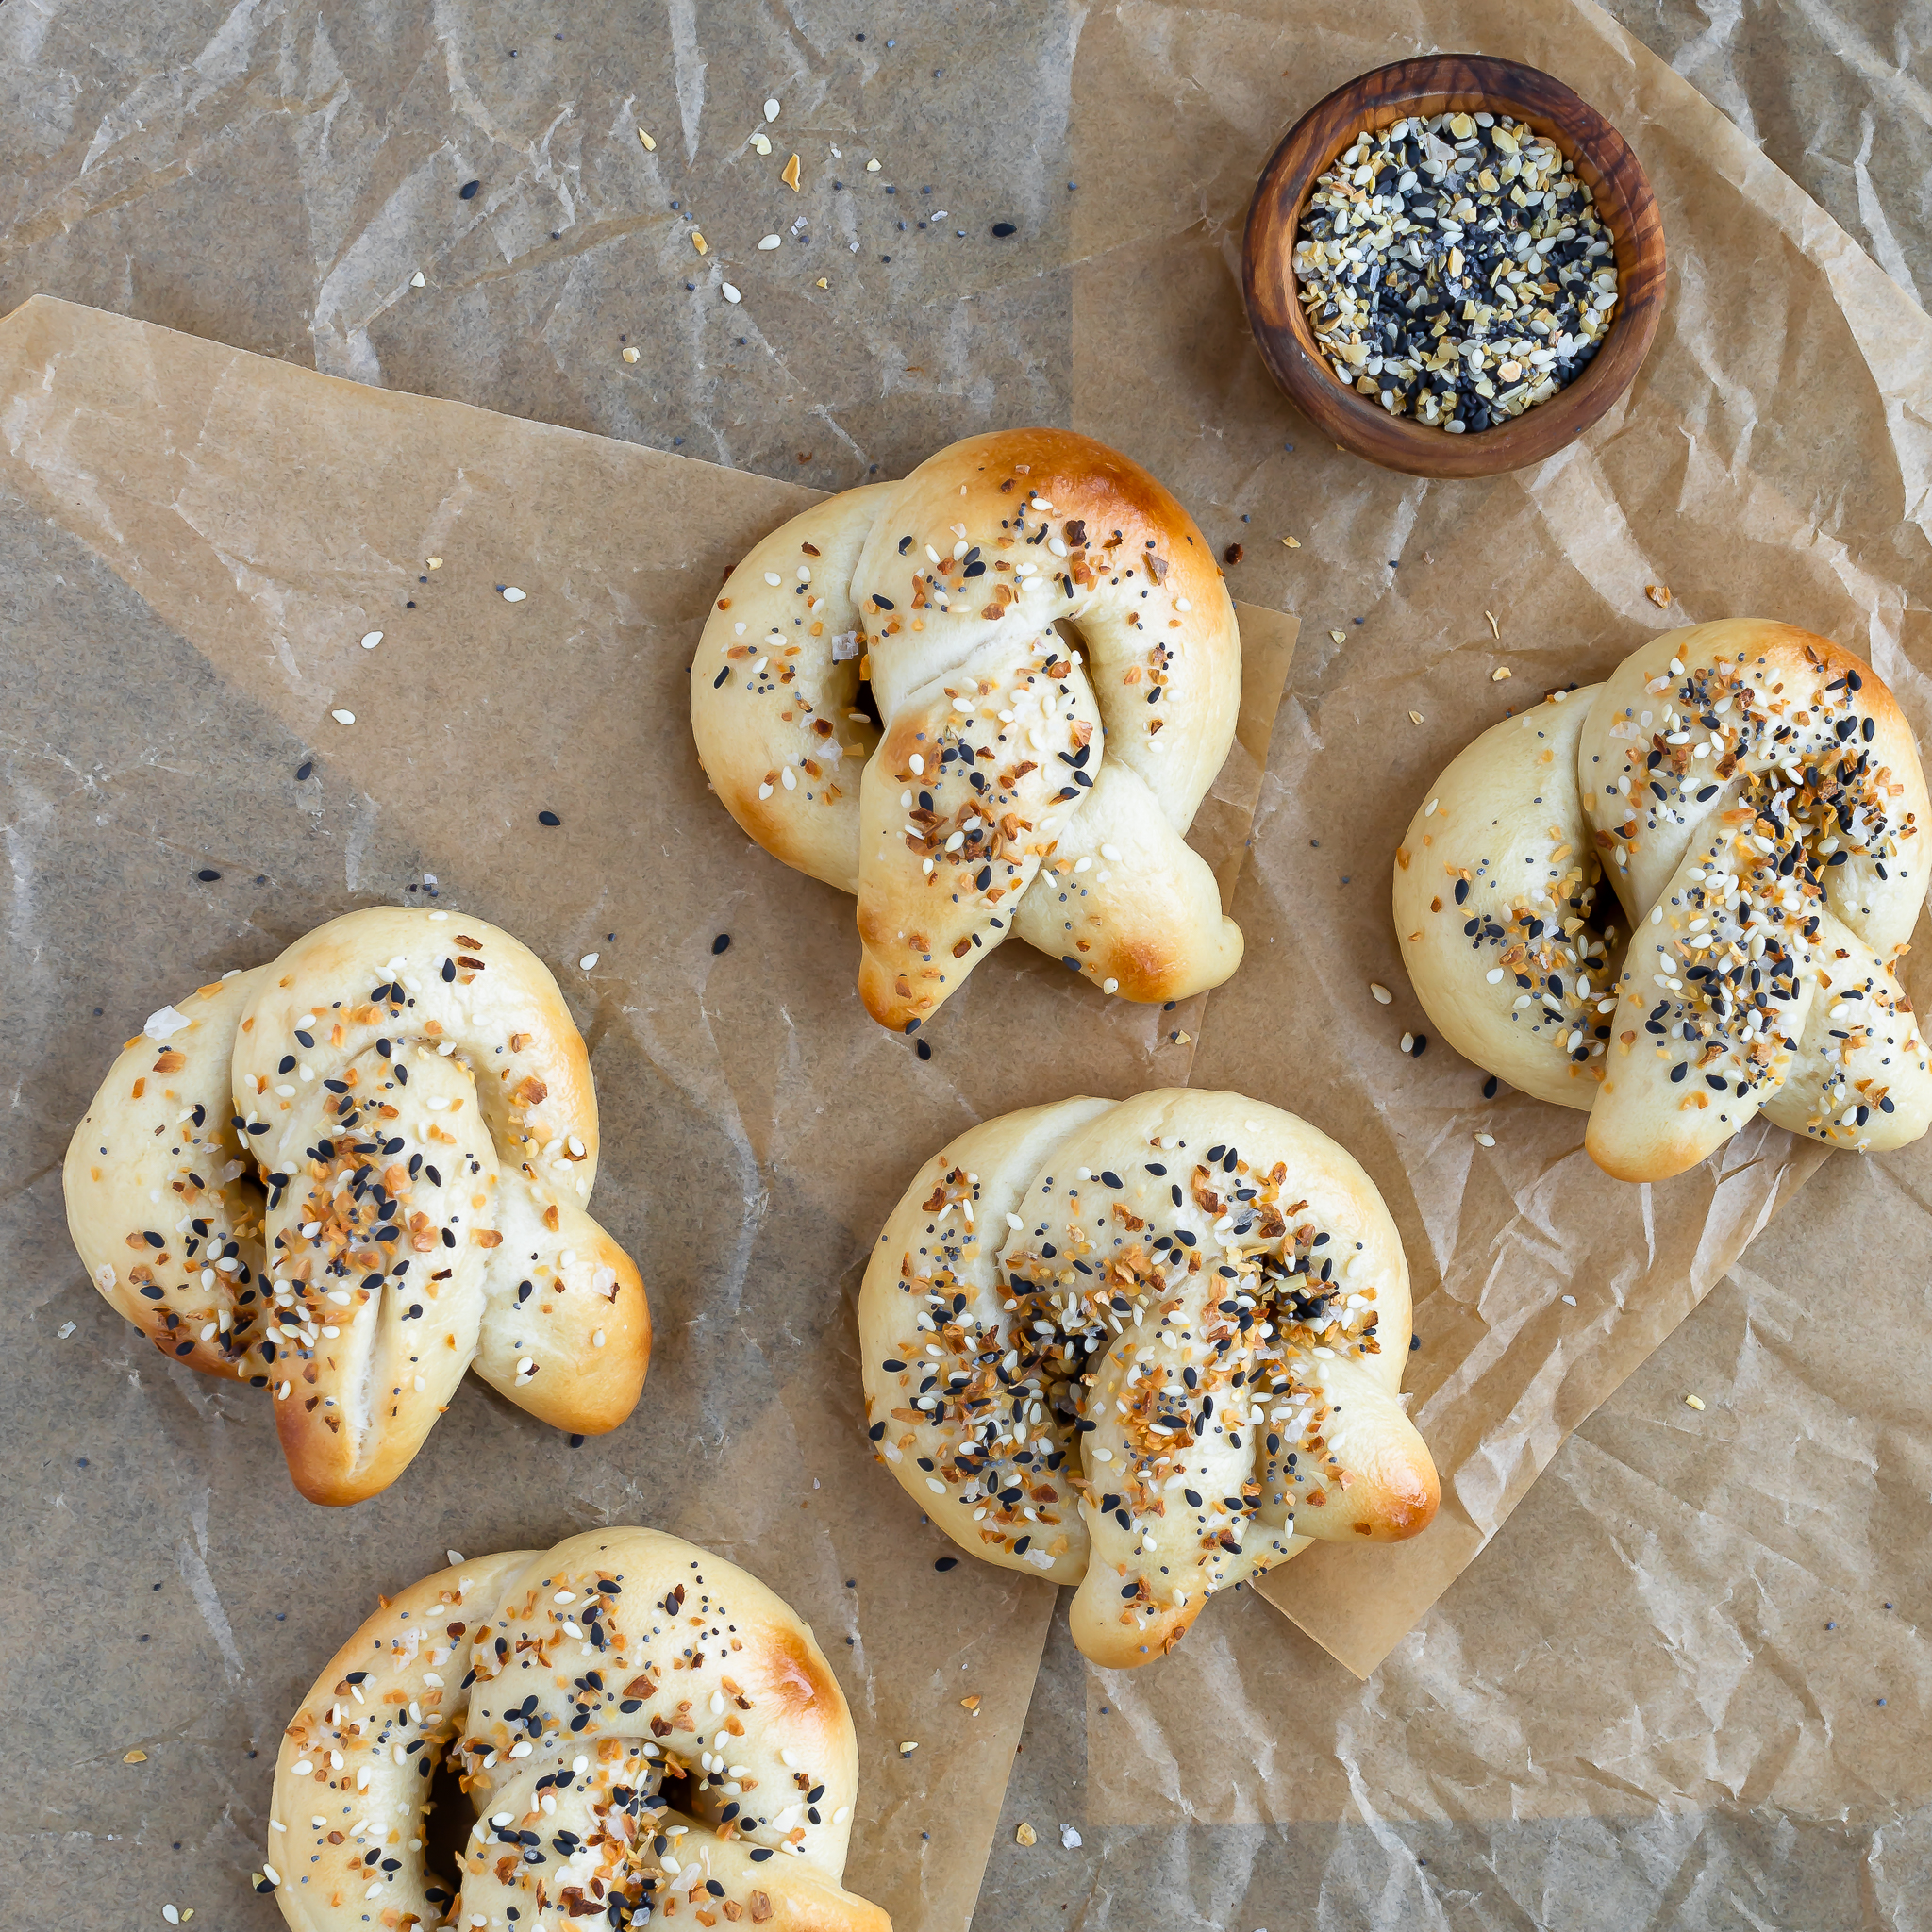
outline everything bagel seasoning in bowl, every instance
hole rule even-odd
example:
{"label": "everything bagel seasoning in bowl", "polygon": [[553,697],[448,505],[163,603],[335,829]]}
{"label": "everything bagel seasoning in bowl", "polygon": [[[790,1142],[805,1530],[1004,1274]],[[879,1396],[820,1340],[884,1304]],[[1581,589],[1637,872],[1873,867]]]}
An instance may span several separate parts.
{"label": "everything bagel seasoning in bowl", "polygon": [[1402,120],[1382,130],[1365,129],[1318,179],[1301,222],[1292,258],[1298,295],[1325,361],[1338,381],[1388,409],[1455,435],[1482,430],[1547,401],[1589,365],[1607,332],[1619,300],[1613,244],[1590,188],[1554,141],[1507,114],[1457,111]]}

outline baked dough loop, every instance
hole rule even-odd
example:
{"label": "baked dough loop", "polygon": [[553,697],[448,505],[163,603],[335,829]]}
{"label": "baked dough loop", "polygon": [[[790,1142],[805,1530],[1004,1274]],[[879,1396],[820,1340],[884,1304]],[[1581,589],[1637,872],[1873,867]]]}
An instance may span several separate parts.
{"label": "baked dough loop", "polygon": [[[656,1530],[618,1526],[580,1534],[551,1549],[464,1560],[385,1600],[321,1674],[285,1732],[276,1761],[267,1869],[257,1876],[298,1932],[362,1932],[373,1926],[530,1932],[573,1926],[640,1927],[689,1908],[701,1924],[767,1925],[774,1932],[891,1932],[887,1914],[841,1889],[858,1783],[856,1737],[846,1702],[808,1625],[756,1577],[691,1544]],[[432,1873],[425,1855],[433,1774],[447,1759],[476,1812],[456,1879]]]}
{"label": "baked dough loop", "polygon": [[63,1174],[71,1234],[100,1292],[172,1358],[273,1391],[281,1442],[295,1484],[312,1501],[344,1505],[380,1491],[407,1466],[470,1367],[514,1403],[559,1428],[589,1434],[613,1429],[635,1407],[648,1361],[651,1321],[633,1261],[586,1211],[599,1155],[596,1108],[586,1050],[549,970],[516,939],[465,914],[375,907],[329,921],[264,966],[229,975],[155,1015],[116,1061],[71,1141]]}
{"label": "baked dough loop", "polygon": [[[1241,687],[1239,628],[1220,572],[1193,521],[1152,476],[1103,444],[1065,430],[1032,428],[980,434],[941,451],[898,483],[867,486],[825,499],[769,535],[731,575],[708,622],[691,674],[692,725],[703,769],[738,824],[783,861],[858,897],[861,996],[879,1023],[909,1033],[937,1009],[986,953],[1014,933],[1112,993],[1145,1003],[1171,1000],[1223,983],[1241,962],[1240,928],[1223,915],[1215,877],[1184,837],[1232,741]],[[884,734],[859,701],[867,676]]]}
{"label": "baked dough loop", "polygon": [[1586,1149],[1618,1178],[1657,1181],[1690,1168],[1757,1115],[1834,1146],[1881,1150],[1918,1139],[1932,1122],[1932,1074],[1924,1039],[1893,971],[1926,895],[1928,801],[1917,749],[1894,698],[1869,667],[1827,641],[1786,625],[1740,618],[1655,636],[1598,686],[1566,691],[1491,727],[1451,762],[1412,821],[1397,856],[1392,905],[1403,955],[1419,1001],[1451,1045],[1524,1092],[1590,1111]]}
{"label": "baked dough loop", "polygon": [[1078,1648],[1102,1666],[1129,1667],[1173,1648],[1212,1593],[1271,1568],[1313,1541],[1397,1540],[1420,1533],[1438,1508],[1437,1471],[1397,1392],[1410,1338],[1409,1279],[1397,1231],[1373,1182],[1346,1152],[1298,1117],[1236,1093],[1161,1089],[1121,1103],[1079,1097],[995,1118],[960,1135],[922,1168],[880,1235],[860,1291],[859,1328],[868,1423],[877,1452],[933,1522],[973,1556],[1079,1587],[1070,1616]]}

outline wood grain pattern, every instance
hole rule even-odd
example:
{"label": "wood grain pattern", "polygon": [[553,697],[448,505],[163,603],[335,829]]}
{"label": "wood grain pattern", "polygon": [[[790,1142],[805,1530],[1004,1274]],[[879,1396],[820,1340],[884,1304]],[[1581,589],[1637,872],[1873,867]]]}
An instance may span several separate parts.
{"label": "wood grain pattern", "polygon": [[[1616,128],[1568,87],[1534,67],[1482,56],[1452,55],[1410,59],[1374,70],[1329,94],[1294,125],[1270,158],[1250,208],[1242,254],[1244,295],[1254,339],[1277,383],[1314,423],[1339,444],[1384,467],[1434,478],[1486,475],[1525,467],[1555,454],[1593,425],[1629,387],[1655,336],[1665,298],[1665,248],[1660,215],[1641,162]],[[1296,292],[1291,256],[1305,204],[1319,175],[1364,128],[1379,129],[1406,117],[1480,109],[1509,113],[1554,141],[1590,188],[1614,244],[1620,305],[1603,345],[1583,373],[1548,401],[1486,431],[1457,435],[1391,413],[1339,382],[1321,358]]]}

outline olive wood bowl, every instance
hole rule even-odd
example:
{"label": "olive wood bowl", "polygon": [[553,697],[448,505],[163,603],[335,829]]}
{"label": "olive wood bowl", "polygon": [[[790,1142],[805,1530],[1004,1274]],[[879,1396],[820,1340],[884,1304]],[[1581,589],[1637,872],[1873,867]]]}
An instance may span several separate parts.
{"label": "olive wood bowl", "polygon": [[[1537,463],[1560,450],[1596,423],[1631,384],[1655,337],[1665,297],[1665,249],[1660,215],[1641,165],[1618,130],[1572,90],[1534,67],[1482,56],[1444,55],[1405,60],[1367,73],[1329,94],[1298,121],[1275,149],[1261,175],[1248,214],[1243,248],[1243,291],[1251,329],[1272,375],[1301,409],[1338,444],[1378,465],[1424,477],[1462,477],[1500,474]],[[1609,329],[1583,372],[1548,400],[1485,430],[1457,434],[1397,414],[1341,383],[1319,352],[1297,293],[1291,258],[1305,206],[1318,178],[1364,129],[1379,129],[1406,118],[1480,110],[1509,114],[1553,141],[1590,189],[1613,245],[1619,300]]]}

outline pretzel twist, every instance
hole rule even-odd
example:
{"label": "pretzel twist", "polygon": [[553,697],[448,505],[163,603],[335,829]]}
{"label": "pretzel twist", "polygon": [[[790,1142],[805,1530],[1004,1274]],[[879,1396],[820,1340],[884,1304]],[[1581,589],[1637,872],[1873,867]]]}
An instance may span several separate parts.
{"label": "pretzel twist", "polygon": [[587,1434],[614,1428],[634,1407],[649,1357],[649,1310],[631,1259],[586,1211],[598,1160],[596,1108],[584,1045],[549,972],[519,941],[464,914],[371,908],[325,924],[266,966],[230,975],[155,1016],[112,1068],[70,1143],[64,1175],[71,1235],[101,1293],[173,1359],[274,1390],[278,1434],[296,1486],[315,1502],[349,1503],[381,1491],[407,1466],[470,1367],[519,1406],[557,1426]]}
{"label": "pretzel twist", "polygon": [[[1911,733],[1890,692],[1867,666],[1821,637],[1761,620],[1727,620],[1657,636],[1599,685],[1561,693],[1489,729],[1451,763],[1413,819],[1397,856],[1392,896],[1398,939],[1420,1003],[1457,1051],[1522,1091],[1591,1112],[1585,1147],[1608,1174],[1630,1180],[1660,1180],[1694,1165],[1757,1115],[1832,1145],[1865,1150],[1904,1145],[1932,1124],[1932,1068],[1907,998],[1892,973],[1927,892],[1927,790]],[[1599,889],[1607,874],[1632,938],[1625,942]]]}
{"label": "pretzel twist", "polygon": [[[268,1868],[260,1877],[298,1932],[446,1924],[472,1932],[527,1932],[585,1923],[622,1931],[686,1908],[706,1924],[769,1925],[775,1932],[891,1932],[886,1913],[841,1889],[858,1786],[856,1739],[847,1704],[808,1625],[756,1577],[693,1545],[650,1528],[588,1531],[546,1552],[514,1552],[457,1564],[384,1601],[321,1674],[285,1732],[276,1761]],[[431,1872],[425,1851],[434,1772],[447,1758],[476,1811],[456,1880]]]}
{"label": "pretzel twist", "polygon": [[1274,1566],[1315,1540],[1400,1540],[1425,1528],[1439,1503],[1437,1473],[1398,1396],[1410,1332],[1409,1281],[1398,1234],[1373,1183],[1346,1152],[1297,1117],[1234,1093],[1159,1090],[1119,1104],[1082,1097],[1006,1115],[963,1133],[924,1165],[887,1224],[865,1275],[858,1310],[870,1439],[902,1485],[961,1548],[996,1564],[1078,1585],[1071,1624],[1081,1651],[1107,1667],[1136,1665],[1174,1646],[1211,1594]]}
{"label": "pretzel twist", "polygon": [[[831,496],[765,538],[733,573],[707,625],[691,674],[692,726],[705,773],[738,823],[774,857],[858,896],[862,998],[880,1024],[910,1032],[930,1016],[988,951],[1014,932],[1114,994],[1161,1002],[1222,983],[1241,960],[1240,930],[1222,915],[1215,877],[1184,837],[1232,741],[1241,678],[1238,627],[1221,575],[1192,520],[1149,475],[1100,443],[1059,429],[1024,429],[973,437],[938,453],[903,480]],[[867,675],[884,733],[858,703]]]}

